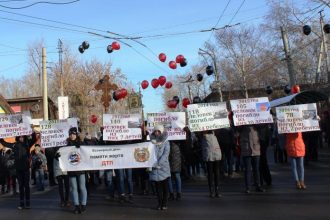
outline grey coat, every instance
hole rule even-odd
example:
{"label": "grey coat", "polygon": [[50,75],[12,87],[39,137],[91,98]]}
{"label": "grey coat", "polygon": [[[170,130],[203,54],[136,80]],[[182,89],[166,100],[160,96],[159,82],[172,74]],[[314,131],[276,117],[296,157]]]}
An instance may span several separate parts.
{"label": "grey coat", "polygon": [[170,170],[169,159],[170,147],[169,142],[167,139],[167,132],[163,132],[159,138],[156,138],[152,133],[150,136],[151,142],[155,144],[155,149],[156,153],[157,161],[149,175],[151,181],[161,181],[166,179],[171,176]]}
{"label": "grey coat", "polygon": [[253,126],[242,126],[240,129],[240,140],[241,154],[243,157],[248,156],[260,156],[260,142],[257,129]]}
{"label": "grey coat", "polygon": [[200,142],[201,142],[202,151],[203,161],[216,161],[221,160],[222,156],[220,146],[216,137],[213,132],[211,133],[207,133],[202,135],[201,138]]}
{"label": "grey coat", "polygon": [[67,172],[66,171],[62,171],[59,164],[59,160],[58,157],[55,157],[53,160],[53,167],[54,177],[56,178],[57,176],[66,175],[67,175]]}

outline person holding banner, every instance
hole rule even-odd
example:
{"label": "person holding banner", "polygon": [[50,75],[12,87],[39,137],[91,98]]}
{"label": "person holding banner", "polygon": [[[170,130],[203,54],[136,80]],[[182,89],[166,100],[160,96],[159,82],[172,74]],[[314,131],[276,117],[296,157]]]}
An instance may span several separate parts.
{"label": "person holding banner", "polygon": [[222,156],[220,146],[218,142],[217,138],[212,130],[207,130],[209,131],[204,131],[200,134],[199,135],[199,139],[201,146],[202,150],[202,154],[203,160],[206,164],[207,170],[208,175],[206,176],[208,177],[209,195],[212,198],[216,197],[219,198],[220,196],[219,189],[220,167],[220,163]]}
{"label": "person holding banner", "polygon": [[4,139],[0,139],[0,143],[6,147],[13,149],[14,153],[15,163],[16,172],[19,185],[19,206],[17,207],[19,210],[26,209],[30,209],[30,168],[31,156],[30,149],[36,141],[35,133],[33,133],[32,136],[15,136],[15,143],[7,143]]}
{"label": "person holding banner", "polygon": [[299,189],[305,189],[307,188],[304,182],[304,166],[305,146],[301,131],[297,133],[287,133],[286,136],[286,148],[288,157],[289,157],[294,178],[296,182],[296,188]]}
{"label": "person holding banner", "polygon": [[260,143],[259,134],[255,125],[243,125],[238,128],[240,137],[241,156],[243,157],[245,184],[245,193],[250,193],[251,179],[251,165],[252,167],[254,181],[254,185],[256,188],[256,192],[264,192],[264,188],[261,188],[260,181],[259,164],[261,151],[260,153]]}
{"label": "person holding banner", "polygon": [[[74,210],[74,214],[81,214],[81,213],[86,211],[87,197],[86,180],[86,176],[85,171],[69,171],[68,173],[69,177],[70,185],[71,186],[72,198],[75,207]],[[69,129],[69,137],[67,146],[75,146],[76,148],[80,148],[81,141],[78,135],[77,127],[73,127]]]}
{"label": "person holding banner", "polygon": [[169,191],[168,186],[169,177],[171,176],[170,170],[169,159],[170,147],[169,142],[167,139],[167,133],[163,125],[159,124],[154,127],[154,130],[150,137],[151,142],[155,145],[157,161],[155,165],[149,175],[151,181],[155,182],[158,202],[156,209],[159,210],[167,210],[168,195]]}

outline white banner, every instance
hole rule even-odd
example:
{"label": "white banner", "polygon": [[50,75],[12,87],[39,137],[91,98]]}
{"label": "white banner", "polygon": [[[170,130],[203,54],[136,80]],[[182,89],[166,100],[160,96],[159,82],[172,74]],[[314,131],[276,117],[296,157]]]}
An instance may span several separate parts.
{"label": "white banner", "polygon": [[228,114],[225,102],[215,102],[213,103],[204,103],[192,104],[188,105],[187,109],[188,117],[188,122],[190,131],[194,132],[199,131],[212,130],[219,129],[227,127],[231,127],[228,118]]}
{"label": "white banner", "polygon": [[32,130],[31,125],[27,123],[23,123],[23,114],[14,114],[10,115],[0,114],[0,138],[14,137],[17,136],[30,135],[32,134]]}
{"label": "white banner", "polygon": [[61,156],[59,158],[60,166],[63,171],[95,170],[114,169],[132,168],[136,168],[153,167],[157,160],[156,158],[154,146],[151,142],[145,142],[141,143],[125,145],[117,145],[95,146],[81,146],[79,149],[73,146],[67,147],[62,147],[59,151]]}
{"label": "white banner", "polygon": [[150,133],[153,132],[154,127],[158,124],[162,124],[165,128],[167,130],[168,136],[168,140],[182,140],[186,139],[186,134],[183,130],[183,129],[186,125],[185,114],[184,112],[165,112],[161,113],[147,113],[147,128]]}
{"label": "white banner", "polygon": [[60,121],[62,119],[67,119],[69,116],[69,107],[68,96],[59,96],[58,99],[58,112]]}
{"label": "white banner", "polygon": [[69,118],[67,119],[57,120],[53,120],[41,121],[40,124],[41,143],[41,147],[46,148],[48,148],[60,146],[66,146],[67,144],[67,139],[69,136],[69,129],[72,127],[78,127],[77,120],[77,118]]}
{"label": "white banner", "polygon": [[230,100],[231,107],[233,114],[234,125],[237,126],[255,124],[272,123],[273,121],[272,115],[270,113],[270,106],[269,102],[268,97],[261,97],[257,98],[242,99],[236,100]]}
{"label": "white banner", "polygon": [[142,122],[142,115],[140,114],[104,114],[103,117],[103,128],[104,126],[103,135],[103,140],[114,141],[131,140],[142,139],[142,128],[141,130]]}
{"label": "white banner", "polygon": [[286,106],[280,107],[276,107],[277,124],[278,128],[278,133],[291,133],[311,131],[320,130],[319,123],[317,116],[317,108],[315,103],[311,104],[306,104]]}

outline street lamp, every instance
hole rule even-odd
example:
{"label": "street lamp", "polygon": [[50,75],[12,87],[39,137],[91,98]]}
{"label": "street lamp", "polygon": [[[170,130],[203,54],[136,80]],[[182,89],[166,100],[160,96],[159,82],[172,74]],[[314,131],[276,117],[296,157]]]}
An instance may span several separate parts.
{"label": "street lamp", "polygon": [[204,59],[207,59],[203,56],[208,55],[212,60],[214,68],[215,80],[212,84],[211,87],[212,91],[213,89],[217,89],[219,93],[221,103],[222,101],[223,103],[223,97],[222,92],[220,79],[220,75],[217,68],[216,61],[216,57],[213,51],[211,54],[209,51],[204,50],[200,48],[198,54],[204,57]]}

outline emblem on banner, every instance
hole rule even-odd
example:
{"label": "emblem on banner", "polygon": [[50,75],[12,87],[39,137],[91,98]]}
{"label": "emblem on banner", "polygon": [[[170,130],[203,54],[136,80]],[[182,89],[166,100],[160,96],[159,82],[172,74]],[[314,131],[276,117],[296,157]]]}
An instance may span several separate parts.
{"label": "emblem on banner", "polygon": [[75,151],[74,152],[70,152],[68,158],[70,164],[73,165],[78,165],[81,161],[81,157],[79,153]]}
{"label": "emblem on banner", "polygon": [[149,160],[150,154],[148,148],[144,148],[140,149],[141,148],[136,148],[134,152],[134,157],[137,162],[145,162]]}

